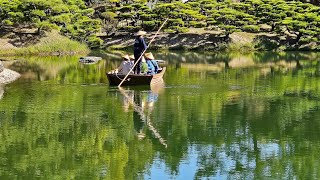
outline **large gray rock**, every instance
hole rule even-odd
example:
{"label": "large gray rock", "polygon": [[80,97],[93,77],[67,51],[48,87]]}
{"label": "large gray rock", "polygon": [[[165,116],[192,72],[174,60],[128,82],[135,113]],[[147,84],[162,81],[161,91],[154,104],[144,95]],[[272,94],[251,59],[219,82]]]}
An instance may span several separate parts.
{"label": "large gray rock", "polygon": [[4,92],[4,85],[1,85],[0,83],[0,101],[2,99]]}
{"label": "large gray rock", "polygon": [[0,85],[2,84],[6,84],[10,83],[14,81],[20,77],[20,74],[16,72],[9,69],[4,68],[4,67],[1,61],[0,62]]}
{"label": "large gray rock", "polygon": [[86,57],[80,57],[79,62],[85,64],[94,64],[101,60],[103,58],[99,57],[92,56],[88,56]]}
{"label": "large gray rock", "polygon": [[4,69],[4,67],[1,61],[0,62],[0,74]]}

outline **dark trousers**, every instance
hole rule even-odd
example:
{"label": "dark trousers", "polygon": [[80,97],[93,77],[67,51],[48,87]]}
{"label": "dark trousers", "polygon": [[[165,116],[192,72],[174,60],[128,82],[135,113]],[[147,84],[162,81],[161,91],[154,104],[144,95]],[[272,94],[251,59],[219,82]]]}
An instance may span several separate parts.
{"label": "dark trousers", "polygon": [[139,74],[141,72],[142,58],[140,58],[140,60],[139,57],[141,56],[141,53],[134,53],[135,60],[134,63],[136,63],[139,58],[139,62],[138,62],[134,68],[134,72],[135,74]]}

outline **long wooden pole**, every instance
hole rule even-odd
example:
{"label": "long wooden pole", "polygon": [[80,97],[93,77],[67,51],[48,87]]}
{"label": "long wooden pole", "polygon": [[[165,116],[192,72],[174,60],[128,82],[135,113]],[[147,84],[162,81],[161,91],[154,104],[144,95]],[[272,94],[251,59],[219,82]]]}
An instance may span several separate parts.
{"label": "long wooden pole", "polygon": [[156,33],[149,43],[146,48],[142,53],[138,59],[127,74],[124,78],[120,83],[118,86],[118,87],[122,87],[121,86],[126,79],[132,71],[134,68],[138,63],[143,56],[146,51],[149,47],[150,45],[154,40],[158,34],[169,18],[166,18],[165,20]]}

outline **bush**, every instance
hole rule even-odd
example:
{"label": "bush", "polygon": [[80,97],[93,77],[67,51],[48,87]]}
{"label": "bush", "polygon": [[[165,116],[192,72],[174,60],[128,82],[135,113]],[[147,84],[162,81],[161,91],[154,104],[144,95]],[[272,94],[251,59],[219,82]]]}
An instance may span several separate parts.
{"label": "bush", "polygon": [[206,23],[205,22],[191,21],[189,23],[189,27],[201,28],[206,26]]}
{"label": "bush", "polygon": [[256,25],[245,25],[247,26],[243,26],[242,29],[243,31],[248,32],[255,32],[255,33],[260,31],[260,27]]}
{"label": "bush", "polygon": [[156,28],[157,24],[157,22],[155,21],[145,21],[140,25],[142,26],[144,30],[149,31],[154,30]]}
{"label": "bush", "polygon": [[165,29],[164,32],[169,33],[175,33],[176,31],[172,29]]}
{"label": "bush", "polygon": [[254,40],[255,45],[255,49],[266,51],[274,50],[277,49],[280,45],[280,44],[277,40],[267,37],[262,37],[264,36],[256,38]]}
{"label": "bush", "polygon": [[207,21],[206,24],[207,22],[207,27],[210,26],[214,25],[218,22],[214,21]]}
{"label": "bush", "polygon": [[149,14],[141,13],[139,16],[141,20],[146,21],[150,20],[151,18],[152,20],[151,15],[152,14]]}
{"label": "bush", "polygon": [[168,29],[170,29],[174,31],[176,33],[185,33],[189,31],[190,30],[186,27],[172,26]]}
{"label": "bush", "polygon": [[178,27],[177,30],[178,33],[185,33],[189,31],[189,28],[185,27]]}
{"label": "bush", "polygon": [[139,26],[124,26],[118,29],[121,30],[122,30],[133,33],[134,32],[138,31],[140,28]]}
{"label": "bush", "polygon": [[116,19],[114,18],[118,15],[116,13],[110,12],[103,12],[101,15],[103,18],[109,21],[112,21]]}
{"label": "bush", "polygon": [[317,42],[317,38],[313,37],[305,37],[300,39],[300,43],[303,44],[314,42]]}
{"label": "bush", "polygon": [[104,41],[94,35],[92,35],[88,37],[87,44],[90,46],[88,47],[95,48],[99,48],[102,44],[103,42]]}
{"label": "bush", "polygon": [[235,21],[235,25],[238,26],[243,26],[249,24],[247,22],[239,20],[240,21]]}
{"label": "bush", "polygon": [[163,30],[167,33],[185,33],[189,31],[190,30],[186,27],[173,26],[169,27],[170,28]]}
{"label": "bush", "polygon": [[180,18],[176,19],[170,19],[168,23],[170,27],[171,26],[184,26],[184,21]]}

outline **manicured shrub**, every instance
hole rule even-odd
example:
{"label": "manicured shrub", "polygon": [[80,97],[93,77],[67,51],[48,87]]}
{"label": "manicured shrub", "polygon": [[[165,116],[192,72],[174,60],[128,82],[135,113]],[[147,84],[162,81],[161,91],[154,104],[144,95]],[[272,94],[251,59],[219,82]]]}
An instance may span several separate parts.
{"label": "manicured shrub", "polygon": [[246,32],[254,32],[255,33],[260,31],[260,27],[256,25],[246,25],[242,27],[242,30]]}
{"label": "manicured shrub", "polygon": [[169,28],[175,31],[175,33],[185,33],[189,31],[190,30],[186,27],[172,26]]}
{"label": "manicured shrub", "polygon": [[164,32],[169,33],[175,33],[176,31],[172,29],[165,29]]}
{"label": "manicured shrub", "polygon": [[201,28],[206,26],[206,23],[204,22],[200,22],[202,21],[198,22],[200,21],[189,21],[188,26],[190,27]]}
{"label": "manicured shrub", "polygon": [[94,35],[92,35],[88,37],[87,44],[90,46],[88,47],[94,48],[98,48],[102,45],[103,41],[99,38]]}
{"label": "manicured shrub", "polygon": [[143,23],[141,25],[143,29],[147,31],[151,31],[155,29],[157,26],[157,22],[155,21],[143,21]]}
{"label": "manicured shrub", "polygon": [[182,26],[180,27],[184,26],[185,22],[184,24],[184,21],[180,18],[176,19],[170,19],[168,22],[168,26]]}
{"label": "manicured shrub", "polygon": [[133,33],[134,32],[138,31],[140,28],[139,26],[124,26],[118,29],[121,30]]}

